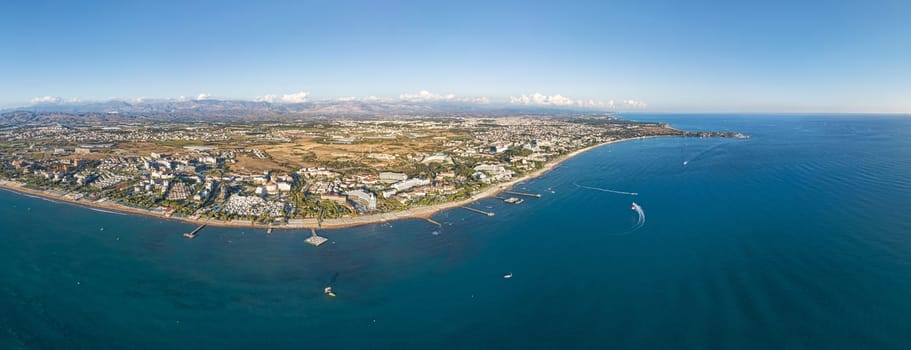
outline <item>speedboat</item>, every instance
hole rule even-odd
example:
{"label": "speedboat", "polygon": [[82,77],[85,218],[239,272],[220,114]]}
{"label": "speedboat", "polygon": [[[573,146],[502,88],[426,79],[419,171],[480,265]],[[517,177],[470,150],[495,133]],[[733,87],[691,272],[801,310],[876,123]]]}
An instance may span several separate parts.
{"label": "speedboat", "polygon": [[324,293],[332,297],[335,297],[336,295],[332,290],[331,286],[326,286],[324,290]]}
{"label": "speedboat", "polygon": [[636,211],[638,211],[640,209],[639,205],[634,202],[633,201],[631,208],[631,210]]}
{"label": "speedboat", "polygon": [[509,279],[513,277],[513,275],[511,272],[506,274],[502,277],[505,279]]}

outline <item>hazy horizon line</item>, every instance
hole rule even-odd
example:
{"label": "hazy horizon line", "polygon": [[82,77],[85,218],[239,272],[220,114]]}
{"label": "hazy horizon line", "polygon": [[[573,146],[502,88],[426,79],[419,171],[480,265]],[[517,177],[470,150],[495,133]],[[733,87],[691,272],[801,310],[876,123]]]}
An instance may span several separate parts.
{"label": "hazy horizon line", "polygon": [[133,105],[147,103],[182,102],[239,102],[262,103],[279,106],[284,105],[297,105],[309,103],[342,103],[349,102],[372,103],[442,105],[461,105],[492,109],[531,108],[577,111],[593,111],[613,113],[636,114],[760,114],[805,115],[823,114],[836,115],[911,115],[911,109],[904,111],[894,111],[870,110],[864,111],[828,109],[823,108],[815,109],[756,109],[746,110],[735,107],[701,108],[650,106],[643,102],[634,100],[608,101],[575,99],[558,94],[548,95],[537,93],[520,95],[521,97],[512,96],[508,99],[493,99],[481,96],[463,97],[452,94],[436,94],[423,90],[416,94],[402,94],[398,97],[380,97],[376,96],[356,97],[352,96],[320,98],[311,98],[309,91],[282,95],[265,95],[252,98],[241,98],[213,96],[207,93],[201,93],[194,97],[116,97],[95,99],[69,98],[54,96],[37,97],[26,103],[13,103],[0,105],[0,110],[5,112],[52,106],[75,106],[115,102],[123,102]]}

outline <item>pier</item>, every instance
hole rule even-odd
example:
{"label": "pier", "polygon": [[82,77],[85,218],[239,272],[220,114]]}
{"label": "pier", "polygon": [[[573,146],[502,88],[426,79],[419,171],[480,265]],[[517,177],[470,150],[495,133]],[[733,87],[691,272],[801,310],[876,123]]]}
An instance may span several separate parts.
{"label": "pier", "polygon": [[474,212],[485,215],[489,217],[491,217],[495,215],[495,213],[491,212],[487,212],[473,208],[462,206],[461,208]]}
{"label": "pier", "polygon": [[438,222],[430,218],[426,218],[425,220],[432,224],[439,226],[442,226],[441,223]]}
{"label": "pier", "polygon": [[195,238],[196,234],[204,228],[206,227],[206,224],[202,224],[192,231],[188,233],[184,233],[183,236],[186,238],[191,239]]}
{"label": "pier", "polygon": [[311,229],[311,237],[308,237],[305,241],[310,244],[315,246],[319,246],[329,240],[328,239],[324,237],[318,236],[315,229]]}
{"label": "pier", "polygon": [[503,193],[521,196],[532,197],[537,198],[541,198],[541,194],[526,193],[522,192],[507,191],[503,191]]}

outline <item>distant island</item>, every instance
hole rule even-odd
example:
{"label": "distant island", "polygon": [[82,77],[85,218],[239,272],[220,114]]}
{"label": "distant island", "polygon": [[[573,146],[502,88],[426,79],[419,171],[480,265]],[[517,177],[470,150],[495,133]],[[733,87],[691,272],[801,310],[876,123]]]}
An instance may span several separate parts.
{"label": "distant island", "polygon": [[0,113],[0,187],[28,194],[102,208],[214,225],[298,228],[331,228],[365,224],[410,217],[428,217],[437,211],[498,194],[518,182],[543,174],[560,162],[589,149],[613,142],[659,136],[694,137],[747,137],[735,132],[692,132],[675,129],[664,123],[632,121],[601,113],[521,114],[482,113],[353,116],[274,116],[273,120],[207,117],[199,120],[194,115],[143,113],[28,111],[19,110]]}

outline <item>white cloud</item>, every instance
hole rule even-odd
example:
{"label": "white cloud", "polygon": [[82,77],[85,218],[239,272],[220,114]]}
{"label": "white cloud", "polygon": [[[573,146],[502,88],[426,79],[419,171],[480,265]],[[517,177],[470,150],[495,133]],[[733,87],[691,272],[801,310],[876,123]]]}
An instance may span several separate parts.
{"label": "white cloud", "polygon": [[42,96],[31,99],[31,104],[51,104],[74,103],[79,103],[83,101],[76,98],[64,98],[57,96]]}
{"label": "white cloud", "polygon": [[435,94],[425,90],[423,90],[414,94],[404,93],[400,94],[400,99],[403,100],[413,102],[438,101],[452,100],[456,98],[454,94],[439,95],[441,94]]}
{"label": "white cloud", "polygon": [[366,102],[384,103],[393,102],[397,101],[393,98],[381,97],[379,96],[372,95],[359,99]]}
{"label": "white cloud", "polygon": [[276,101],[278,99],[276,95],[264,95],[262,96],[258,96],[253,100],[256,102],[265,102],[272,103]]}
{"label": "white cloud", "polygon": [[345,97],[340,97],[336,99],[337,101],[346,102],[350,101],[354,101],[358,100],[358,98],[353,96],[349,96]]}
{"label": "white cloud", "polygon": [[463,102],[479,104],[489,104],[490,102],[489,98],[485,97],[468,97],[466,98],[461,98],[460,101]]}
{"label": "white cloud", "polygon": [[424,102],[447,101],[469,103],[489,103],[489,99],[485,97],[459,97],[453,94],[436,94],[422,89],[420,92],[412,94],[410,93],[403,93],[399,95],[400,100],[411,102]]}
{"label": "white cloud", "polygon": [[194,99],[198,101],[203,100],[207,100],[211,98],[211,95],[207,93],[201,93]]}
{"label": "white cloud", "polygon": [[510,103],[513,104],[531,105],[554,106],[571,106],[576,104],[578,102],[559,94],[547,96],[540,93],[535,93],[530,95],[522,95],[519,97],[510,97]]}
{"label": "white cloud", "polygon": [[291,94],[287,94],[282,96],[281,101],[287,103],[300,103],[307,102],[309,97],[310,93],[301,91],[301,92]]}
{"label": "white cloud", "polygon": [[53,104],[60,103],[64,100],[60,97],[56,96],[42,96],[40,97],[36,97],[31,100],[32,105],[33,104]]}
{"label": "white cloud", "polygon": [[644,102],[633,100],[626,100],[616,103],[612,100],[604,101],[590,99],[586,100],[581,99],[577,100],[557,94],[555,95],[546,95],[538,93],[527,95],[522,95],[518,97],[510,97],[510,103],[524,105],[549,106],[575,107],[592,108],[604,108],[611,109],[615,108],[628,109],[641,109],[648,106]]}
{"label": "white cloud", "polygon": [[276,95],[265,95],[257,97],[253,100],[257,102],[280,103],[299,103],[308,102],[310,93],[301,91],[296,93],[289,94],[285,94],[280,96]]}
{"label": "white cloud", "polygon": [[645,102],[634,100],[626,100],[621,102],[621,105],[627,108],[636,109],[648,108],[646,107],[648,106]]}

